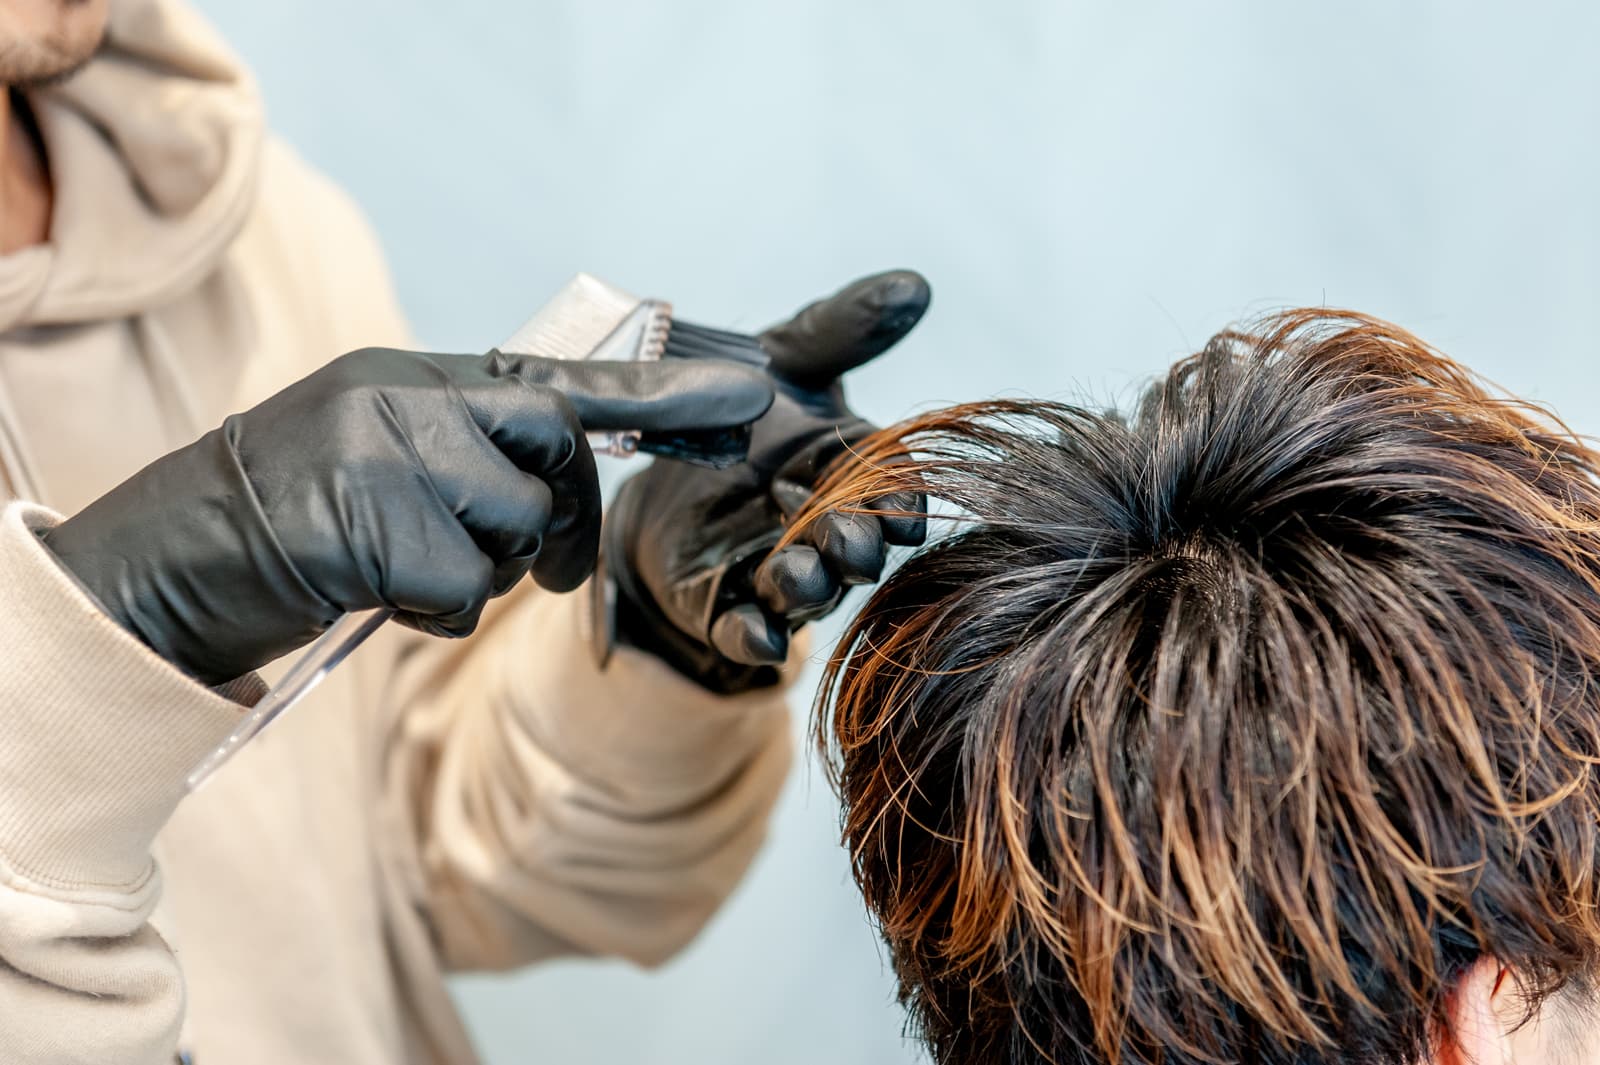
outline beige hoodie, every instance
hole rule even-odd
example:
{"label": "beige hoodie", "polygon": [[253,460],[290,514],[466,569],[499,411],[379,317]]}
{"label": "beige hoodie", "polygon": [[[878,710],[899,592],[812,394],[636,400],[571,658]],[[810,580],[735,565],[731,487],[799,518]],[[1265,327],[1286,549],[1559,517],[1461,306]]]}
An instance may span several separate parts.
{"label": "beige hoodie", "polygon": [[499,601],[476,636],[454,644],[388,630],[181,805],[184,773],[234,726],[247,684],[219,694],[189,681],[96,612],[33,534],[171,449],[351,347],[408,342],[374,238],[342,194],[264,134],[251,82],[202,21],[175,0],[114,0],[109,50],[71,81],[34,98],[58,190],[50,244],[0,259],[0,488],[9,499],[0,526],[0,1063],[168,1063],[183,1048],[201,1065],[465,1063],[473,1054],[443,986],[446,970],[506,967],[573,951],[659,962],[691,938],[739,878],[759,843],[789,755],[785,711],[776,692],[717,700],[649,658],[627,652],[603,675],[593,669],[580,637],[578,599],[520,592]]}

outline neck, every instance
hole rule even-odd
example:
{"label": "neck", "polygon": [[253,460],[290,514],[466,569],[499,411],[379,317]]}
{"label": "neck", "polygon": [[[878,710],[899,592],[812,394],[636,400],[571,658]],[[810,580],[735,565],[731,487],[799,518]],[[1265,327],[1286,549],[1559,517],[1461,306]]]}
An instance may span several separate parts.
{"label": "neck", "polygon": [[47,241],[53,202],[53,191],[43,151],[25,104],[10,90],[0,86],[0,256]]}

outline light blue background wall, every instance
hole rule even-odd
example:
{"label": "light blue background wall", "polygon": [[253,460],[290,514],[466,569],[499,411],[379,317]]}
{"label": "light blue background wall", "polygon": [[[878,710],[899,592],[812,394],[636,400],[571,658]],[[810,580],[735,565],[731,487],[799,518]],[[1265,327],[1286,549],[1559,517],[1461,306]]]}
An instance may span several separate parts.
{"label": "light blue background wall", "polygon": [[[201,0],[259,72],[277,128],[359,197],[385,236],[405,303],[426,343],[461,350],[496,342],[576,269],[588,269],[707,321],[755,327],[859,272],[914,265],[935,281],[935,308],[910,344],[852,381],[859,407],[882,420],[930,403],[1008,393],[1117,395],[1240,314],[1301,302],[1352,306],[1401,321],[1509,387],[1552,402],[1580,429],[1600,430],[1596,321],[1600,303],[1600,6],[1589,3],[1124,3],[778,0]],[[739,894],[688,954],[653,976],[602,963],[566,963],[514,978],[462,980],[459,996],[493,1065],[529,1062],[881,1065],[911,1060],[879,953],[846,878],[831,797],[808,762],[792,777],[768,848]]]}

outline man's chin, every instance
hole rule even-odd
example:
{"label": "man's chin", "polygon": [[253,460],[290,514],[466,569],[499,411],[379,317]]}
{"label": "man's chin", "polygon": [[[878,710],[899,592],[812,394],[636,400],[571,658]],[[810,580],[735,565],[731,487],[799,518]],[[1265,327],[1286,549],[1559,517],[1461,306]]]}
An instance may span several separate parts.
{"label": "man's chin", "polygon": [[42,51],[30,50],[26,45],[0,52],[0,84],[8,88],[33,89],[54,85],[69,79],[93,59],[99,48],[98,44],[81,52]]}
{"label": "man's chin", "polygon": [[58,83],[69,78],[95,57],[104,43],[107,26],[106,0],[44,0],[55,5],[50,17],[30,19],[21,11],[6,12],[0,9],[0,86],[27,89]]}

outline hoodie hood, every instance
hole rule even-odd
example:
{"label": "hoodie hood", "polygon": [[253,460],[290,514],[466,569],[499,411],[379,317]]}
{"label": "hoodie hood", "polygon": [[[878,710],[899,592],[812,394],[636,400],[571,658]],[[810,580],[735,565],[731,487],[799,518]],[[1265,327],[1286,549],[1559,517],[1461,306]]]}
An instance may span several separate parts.
{"label": "hoodie hood", "polygon": [[253,207],[263,133],[263,114],[256,87],[242,65],[201,18],[177,0],[112,0],[107,38],[98,55],[68,81],[30,94],[54,182],[54,202],[49,243],[0,257],[0,329],[122,318],[158,307],[190,291],[214,270]]}

